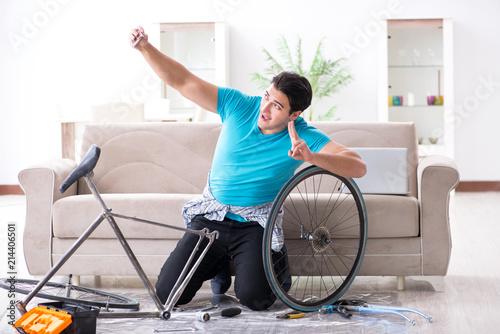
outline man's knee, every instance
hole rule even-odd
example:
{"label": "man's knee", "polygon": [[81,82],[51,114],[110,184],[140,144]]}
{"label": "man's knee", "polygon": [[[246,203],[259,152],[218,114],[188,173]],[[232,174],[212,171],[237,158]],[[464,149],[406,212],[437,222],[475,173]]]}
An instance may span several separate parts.
{"label": "man's knee", "polygon": [[[163,305],[164,305],[172,291],[172,284],[161,282],[158,280],[155,287],[156,291],[156,294]],[[187,304],[192,300],[195,294],[199,288],[198,286],[193,286],[188,284],[183,292],[177,301],[174,306]]]}
{"label": "man's knee", "polygon": [[164,286],[158,282],[157,282],[155,287],[156,291],[156,295],[157,295],[162,304],[165,304],[169,294],[170,294],[170,290],[164,288],[166,287]]}
{"label": "man's knee", "polygon": [[267,285],[267,287],[252,288],[244,287],[236,290],[236,295],[239,300],[241,304],[251,309],[256,311],[265,310],[272,306],[276,298],[274,294],[271,289]]}

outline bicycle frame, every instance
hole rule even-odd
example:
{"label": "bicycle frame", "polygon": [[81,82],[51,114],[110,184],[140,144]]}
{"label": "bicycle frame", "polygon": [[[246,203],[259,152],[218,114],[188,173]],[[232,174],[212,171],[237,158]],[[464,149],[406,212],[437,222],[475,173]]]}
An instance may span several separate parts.
{"label": "bicycle frame", "polygon": [[[207,229],[197,230],[192,230],[130,216],[113,213],[111,208],[108,208],[93,181],[93,171],[89,171],[84,178],[91,192],[103,210],[97,218],[67,251],[63,255],[61,258],[40,281],[33,290],[29,293],[25,299],[16,303],[16,307],[22,316],[25,314],[27,305],[64,264],[88,238],[103,221],[107,220],[114,232],[121,245],[153,301],[158,311],[152,312],[142,312],[100,313],[100,317],[116,318],[121,317],[132,318],[155,317],[160,317],[166,319],[170,319],[170,313],[183,292],[186,286],[211,246],[214,240],[218,238],[218,231],[211,232]],[[149,224],[182,231],[199,235],[199,239],[180,275],[177,281],[164,304],[161,303],[152,285],[115,220],[115,218],[131,220],[140,223]],[[209,239],[208,243],[203,249],[201,254],[190,270],[189,269],[202,242],[205,237]]]}

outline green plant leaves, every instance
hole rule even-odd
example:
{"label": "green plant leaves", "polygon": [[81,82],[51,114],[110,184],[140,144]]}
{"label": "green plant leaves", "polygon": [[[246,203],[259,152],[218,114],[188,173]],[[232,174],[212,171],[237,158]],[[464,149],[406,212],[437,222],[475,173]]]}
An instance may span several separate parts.
{"label": "green plant leaves", "polygon": [[315,113],[314,108],[320,99],[334,95],[343,87],[350,83],[352,77],[349,73],[347,68],[343,65],[345,58],[334,60],[326,59],[323,55],[323,40],[319,41],[312,63],[307,70],[303,63],[302,39],[298,36],[294,54],[290,48],[285,36],[281,36],[277,41],[277,52],[279,60],[272,56],[270,52],[264,48],[262,50],[265,56],[266,67],[263,75],[258,73],[251,73],[251,81],[255,84],[257,88],[263,90],[268,88],[271,83],[272,77],[284,71],[289,71],[297,73],[307,78],[310,82],[313,92],[313,102],[309,110],[309,120],[325,120],[334,118],[335,106],[324,113]]}

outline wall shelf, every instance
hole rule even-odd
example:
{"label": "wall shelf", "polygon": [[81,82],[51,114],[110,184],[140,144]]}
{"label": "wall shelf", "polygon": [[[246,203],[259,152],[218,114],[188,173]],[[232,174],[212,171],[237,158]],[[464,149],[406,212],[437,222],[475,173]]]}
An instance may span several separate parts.
{"label": "wall shelf", "polygon": [[413,106],[403,105],[401,106],[389,106],[390,109],[399,109],[416,108],[437,108],[435,109],[441,108],[442,110],[443,106],[444,105],[415,105]]}
{"label": "wall shelf", "polygon": [[[380,39],[379,48],[380,59],[379,68],[381,72],[379,91],[379,120],[383,121],[406,122],[412,122],[416,124],[418,138],[438,138],[437,144],[421,145],[420,155],[441,154],[447,155],[453,158],[454,146],[454,137],[452,103],[453,99],[453,72],[452,23],[450,19],[421,20],[382,20],[382,26],[387,30],[387,34]],[[431,105],[427,104],[427,96],[439,96],[443,96],[443,104]],[[391,105],[387,102],[393,96],[402,96],[402,105]],[[413,100],[412,105],[408,105],[409,99]]]}
{"label": "wall shelf", "polygon": [[[215,84],[219,86],[228,86],[228,71],[229,67],[228,62],[228,38],[226,25],[221,22],[174,22],[170,23],[156,23],[155,43],[160,46],[159,50],[182,64],[190,71],[197,76],[207,81]],[[170,100],[170,113],[184,115],[192,115],[197,113],[199,108],[192,102],[183,97],[179,92],[162,82],[160,96],[157,97]]]}
{"label": "wall shelf", "polygon": [[417,69],[422,68],[441,68],[444,66],[442,65],[389,65],[388,68],[393,69],[401,68],[402,69],[409,69],[413,68]]}

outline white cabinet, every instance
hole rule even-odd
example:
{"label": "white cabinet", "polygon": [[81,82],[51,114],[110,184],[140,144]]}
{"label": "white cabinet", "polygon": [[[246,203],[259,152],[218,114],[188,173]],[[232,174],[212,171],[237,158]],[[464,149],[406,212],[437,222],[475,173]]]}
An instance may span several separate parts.
{"label": "white cabinet", "polygon": [[453,157],[453,84],[452,29],[451,20],[445,19],[425,19],[421,20],[390,20],[383,22],[388,31],[385,40],[381,42],[381,87],[379,95],[380,120],[385,121],[410,121],[415,123],[419,140],[421,155],[444,154]]}
{"label": "white cabinet", "polygon": [[[159,45],[160,52],[164,53],[180,63],[193,73],[205,80],[220,86],[228,86],[228,70],[227,33],[225,24],[217,22],[189,22],[187,23],[162,23],[156,24],[156,34],[155,39]],[[181,96],[177,91],[161,82],[161,98],[169,101],[169,114],[175,116],[180,119],[187,117],[192,117],[201,111],[195,104]]]}

